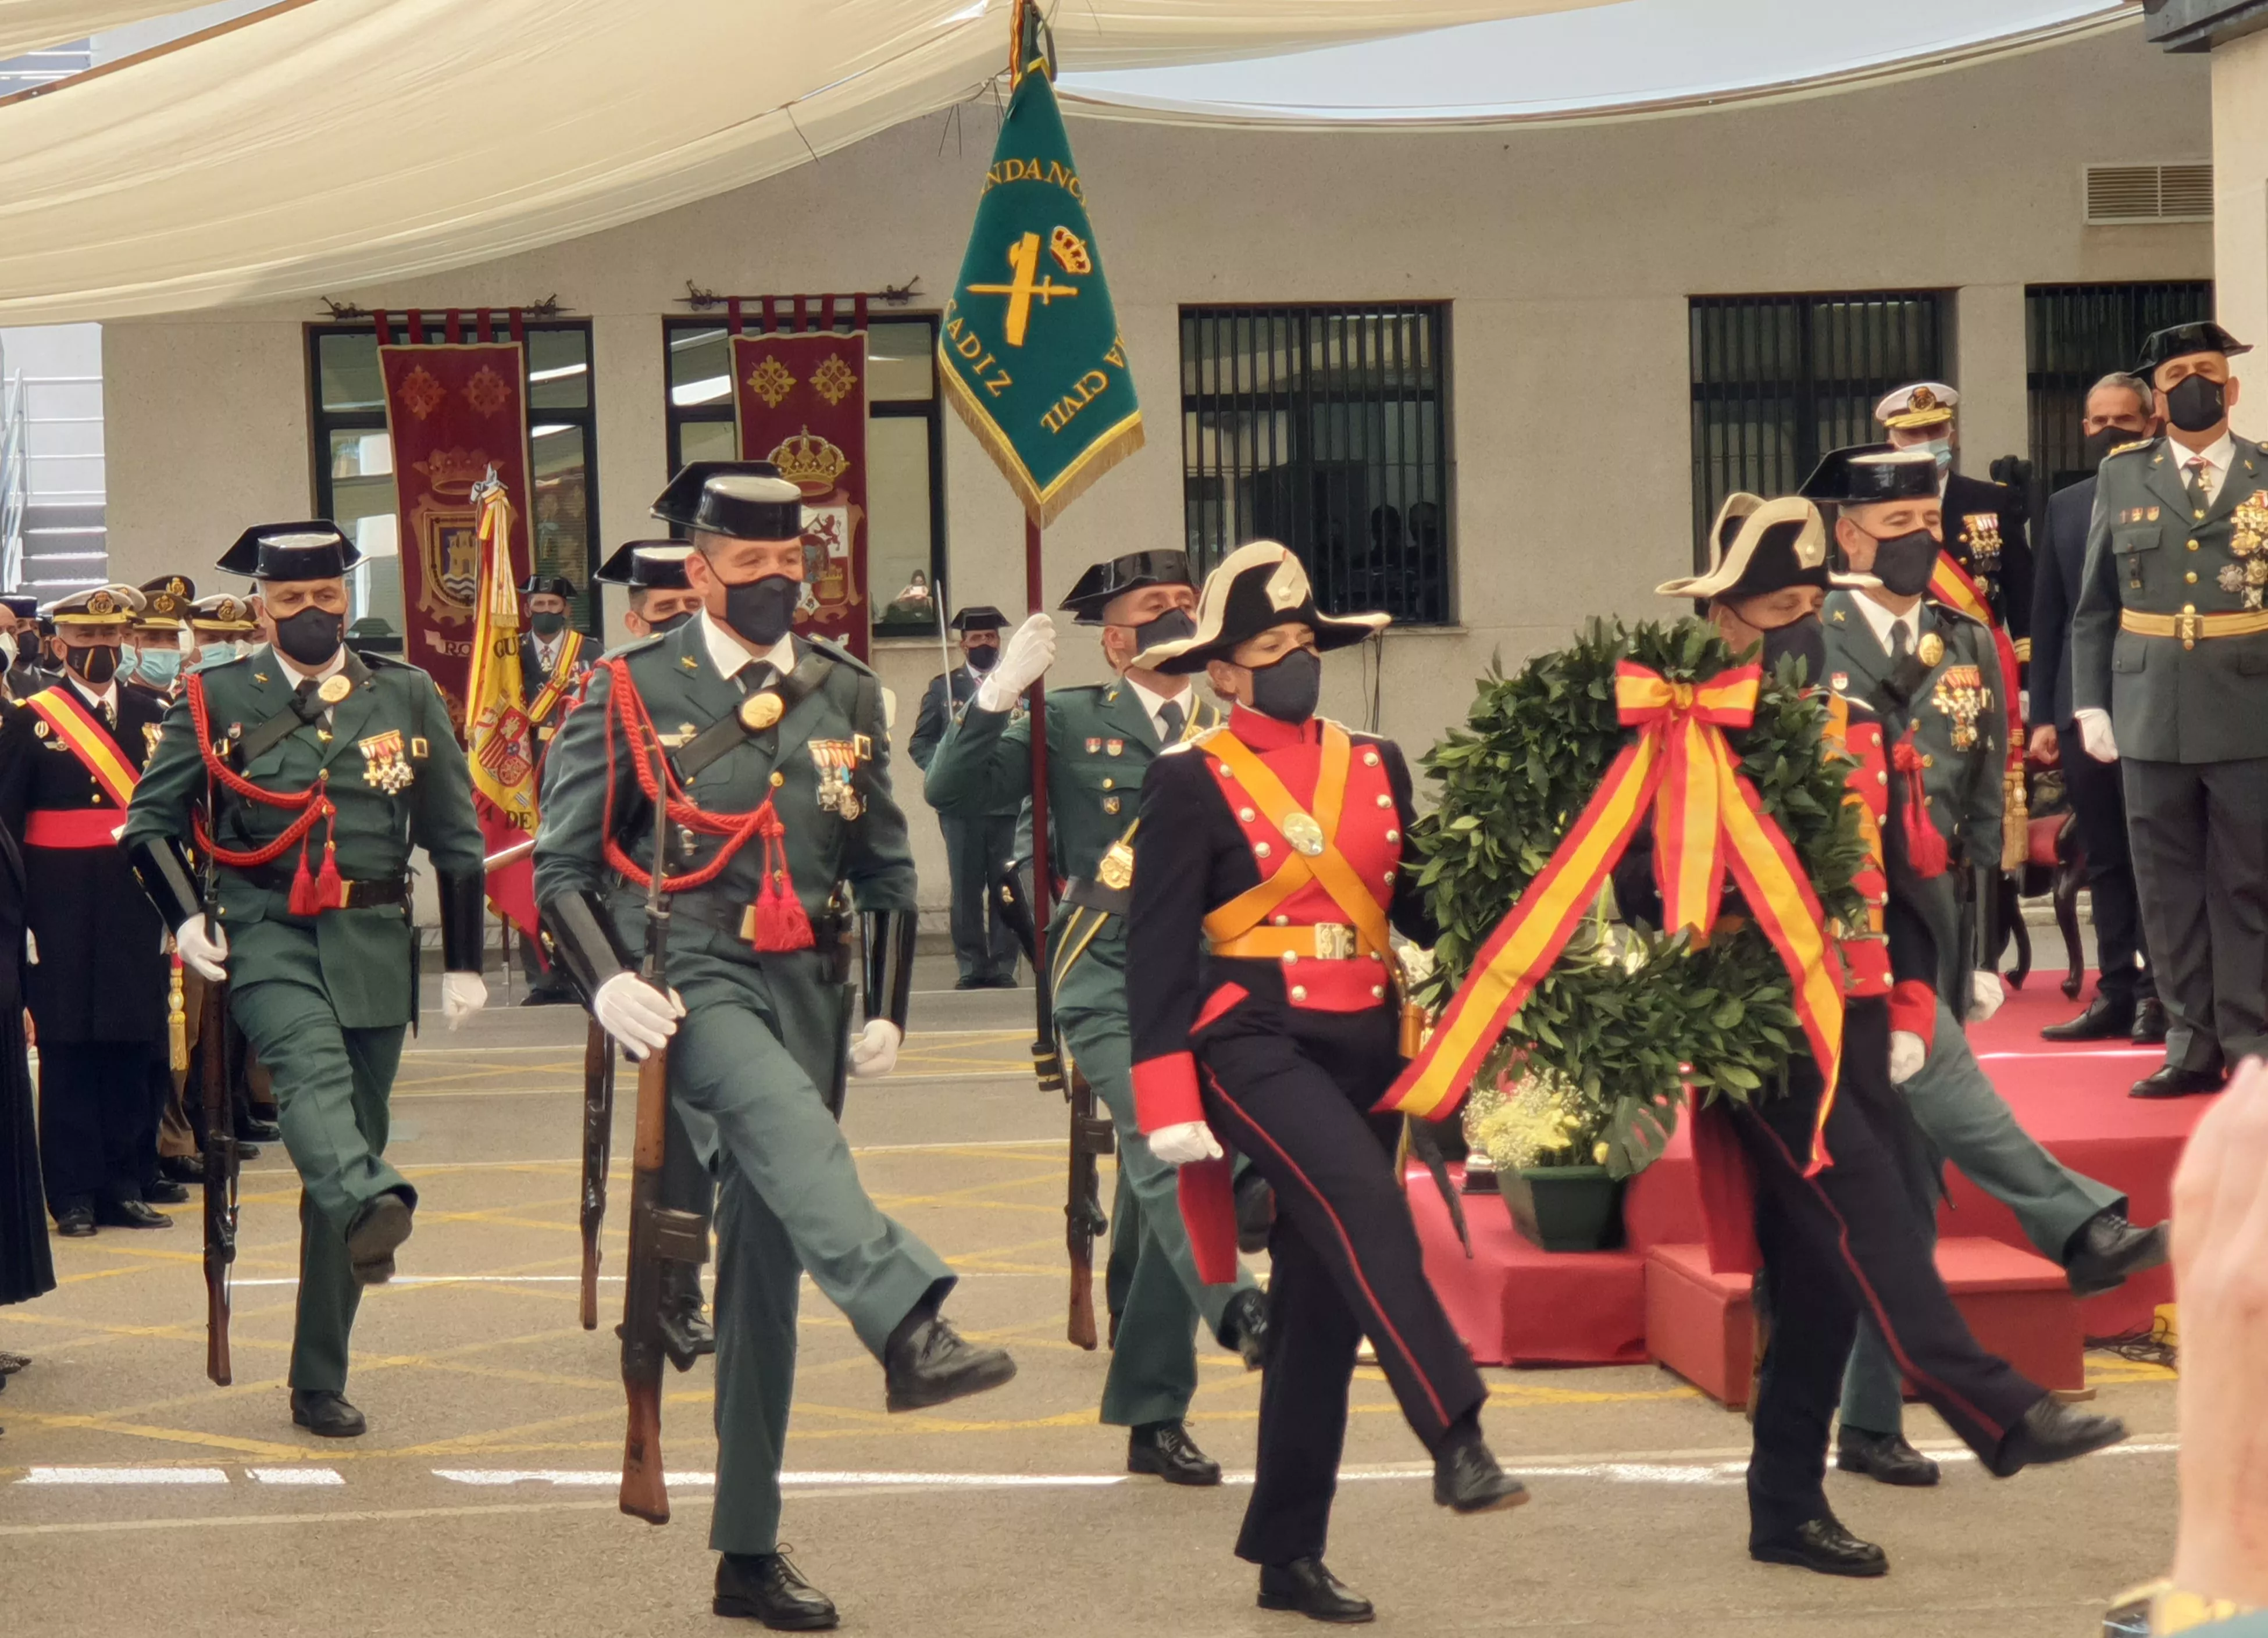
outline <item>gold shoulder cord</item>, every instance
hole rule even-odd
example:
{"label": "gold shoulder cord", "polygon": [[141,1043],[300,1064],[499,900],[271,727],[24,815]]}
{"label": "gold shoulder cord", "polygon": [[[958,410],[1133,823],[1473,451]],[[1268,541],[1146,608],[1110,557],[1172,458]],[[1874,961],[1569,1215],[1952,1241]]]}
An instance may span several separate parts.
{"label": "gold shoulder cord", "polygon": [[[1052,981],[1058,988],[1074,965],[1108,920],[1108,912],[1094,910],[1082,934],[1076,932],[1089,907],[1073,907],[1064,923],[1064,937],[1053,967]],[[1138,817],[1106,852],[1097,869],[1096,879],[1107,887],[1122,892],[1130,887],[1132,877],[1131,843],[1140,823]]]}

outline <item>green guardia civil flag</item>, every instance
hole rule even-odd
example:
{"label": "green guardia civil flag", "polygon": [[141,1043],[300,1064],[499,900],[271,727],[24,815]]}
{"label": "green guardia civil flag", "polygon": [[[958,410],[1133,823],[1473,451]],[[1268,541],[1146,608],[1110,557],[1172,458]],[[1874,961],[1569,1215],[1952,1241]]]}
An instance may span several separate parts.
{"label": "green guardia civil flag", "polygon": [[988,171],[971,236],[940,332],[939,357],[953,402],[1039,524],[1048,524],[1102,473],[1142,445],[1145,431],[1084,192],[1045,61],[1027,50]]}

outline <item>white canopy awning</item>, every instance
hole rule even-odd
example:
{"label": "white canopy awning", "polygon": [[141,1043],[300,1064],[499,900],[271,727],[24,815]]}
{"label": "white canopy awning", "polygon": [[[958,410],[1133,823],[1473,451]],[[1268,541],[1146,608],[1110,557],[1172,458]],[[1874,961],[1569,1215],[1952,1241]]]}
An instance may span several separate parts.
{"label": "white canopy awning", "polygon": [[88,37],[99,32],[182,10],[180,0],[0,0],[0,61]]}

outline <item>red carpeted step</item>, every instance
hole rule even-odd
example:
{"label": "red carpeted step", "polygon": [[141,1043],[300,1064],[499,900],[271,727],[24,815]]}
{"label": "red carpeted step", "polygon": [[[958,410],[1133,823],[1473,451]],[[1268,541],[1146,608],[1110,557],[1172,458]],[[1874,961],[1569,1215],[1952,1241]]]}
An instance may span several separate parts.
{"label": "red carpeted step", "polygon": [[[2046,1388],[2077,1389],[2084,1385],[2083,1338],[2079,1308],[2057,1266],[2035,1254],[1990,1238],[1953,1238],[1939,1243],[1938,1268],[1980,1344]],[[1748,1274],[1712,1273],[1700,1245],[1656,1245],[1646,1253],[1646,1311],[1647,1348],[1651,1355],[1727,1406],[1744,1406],[1749,1395],[1754,1333]]]}

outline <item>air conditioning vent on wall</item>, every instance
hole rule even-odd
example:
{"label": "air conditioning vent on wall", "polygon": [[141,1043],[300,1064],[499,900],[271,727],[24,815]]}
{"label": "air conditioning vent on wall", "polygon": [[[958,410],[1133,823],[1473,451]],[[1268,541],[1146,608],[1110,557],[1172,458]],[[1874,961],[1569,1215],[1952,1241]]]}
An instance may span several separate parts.
{"label": "air conditioning vent on wall", "polygon": [[2213,165],[2208,163],[2175,165],[2090,165],[2085,171],[2087,224],[2100,224],[2211,221],[2213,215]]}

